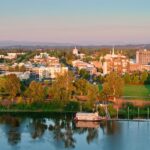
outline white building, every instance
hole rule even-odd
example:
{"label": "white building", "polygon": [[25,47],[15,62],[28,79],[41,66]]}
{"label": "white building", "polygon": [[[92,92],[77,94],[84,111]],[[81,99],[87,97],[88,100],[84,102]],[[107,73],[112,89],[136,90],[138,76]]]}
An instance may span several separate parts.
{"label": "white building", "polygon": [[47,58],[49,57],[49,54],[45,52],[46,53],[40,53],[40,55],[38,55],[34,56],[34,59]]}
{"label": "white building", "polygon": [[5,56],[4,55],[0,55],[0,58],[4,58]]}
{"label": "white building", "polygon": [[58,66],[44,67],[40,67],[39,70],[39,80],[42,80],[44,78],[48,78],[55,79],[57,74],[62,74],[66,72],[68,72],[68,67],[61,67],[61,65],[56,65]]}
{"label": "white building", "polygon": [[80,60],[74,60],[76,61],[72,61],[72,63],[73,67],[77,67],[79,70],[84,69],[90,72],[90,74],[94,74],[98,71],[97,70],[94,66],[95,65],[84,62]]}
{"label": "white building", "polygon": [[21,80],[26,80],[30,78],[30,72],[28,71],[24,72],[5,72],[2,74],[0,76],[11,75],[9,74],[14,74]]}
{"label": "white building", "polygon": [[85,56],[85,54],[79,52],[77,48],[75,47],[72,52],[73,54],[81,59],[83,59]]}
{"label": "white building", "polygon": [[77,48],[75,47],[73,50],[73,54],[76,55],[80,54],[79,53]]}
{"label": "white building", "polygon": [[35,63],[42,64],[48,66],[53,66],[54,64],[54,66],[59,64],[59,58],[49,56],[49,54],[47,53],[40,53],[40,55],[38,55],[34,56],[33,62]]}
{"label": "white building", "polygon": [[13,59],[17,58],[17,53],[7,53],[7,56],[3,57],[6,59]]}

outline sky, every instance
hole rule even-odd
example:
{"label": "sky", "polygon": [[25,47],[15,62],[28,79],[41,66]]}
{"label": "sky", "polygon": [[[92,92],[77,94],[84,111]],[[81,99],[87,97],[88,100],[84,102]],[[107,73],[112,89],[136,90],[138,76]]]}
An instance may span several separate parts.
{"label": "sky", "polygon": [[87,44],[119,44],[150,43],[150,0],[0,0],[0,41],[8,41],[6,40],[18,41],[48,42],[66,43]]}

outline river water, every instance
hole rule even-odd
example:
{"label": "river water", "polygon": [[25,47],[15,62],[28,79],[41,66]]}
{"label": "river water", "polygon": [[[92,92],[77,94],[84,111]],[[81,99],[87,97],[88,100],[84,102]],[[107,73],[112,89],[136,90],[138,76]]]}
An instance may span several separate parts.
{"label": "river water", "polygon": [[150,122],[145,122],[123,121],[109,121],[97,123],[78,122],[76,123],[72,120],[73,116],[71,115],[58,114],[40,115],[36,114],[32,115],[16,115],[4,114],[0,116],[0,150],[65,150],[69,149],[80,150],[148,150],[150,146],[149,147],[150,139]]}

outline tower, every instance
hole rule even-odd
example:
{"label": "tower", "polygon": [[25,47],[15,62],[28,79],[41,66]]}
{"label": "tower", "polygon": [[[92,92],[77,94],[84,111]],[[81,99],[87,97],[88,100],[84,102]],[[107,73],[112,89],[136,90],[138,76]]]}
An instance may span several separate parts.
{"label": "tower", "polygon": [[115,51],[114,46],[112,50],[112,55],[115,55]]}

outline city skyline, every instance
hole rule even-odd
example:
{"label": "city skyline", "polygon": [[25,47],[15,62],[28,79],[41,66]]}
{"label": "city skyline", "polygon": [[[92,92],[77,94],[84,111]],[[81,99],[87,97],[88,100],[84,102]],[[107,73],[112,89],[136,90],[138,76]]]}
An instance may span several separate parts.
{"label": "city skyline", "polygon": [[11,1],[7,0],[0,0],[0,18],[1,16],[0,25],[0,41],[5,41],[9,40],[18,41],[27,41],[50,42],[66,43],[87,44],[126,44],[130,43],[133,44],[150,43],[150,29],[149,31],[150,23],[150,8],[149,10],[150,1],[146,0],[132,0],[132,2],[129,0],[124,1],[114,0],[82,0],[84,1],[78,0],[75,1],[71,0],[29,0],[23,1],[15,0]]}

